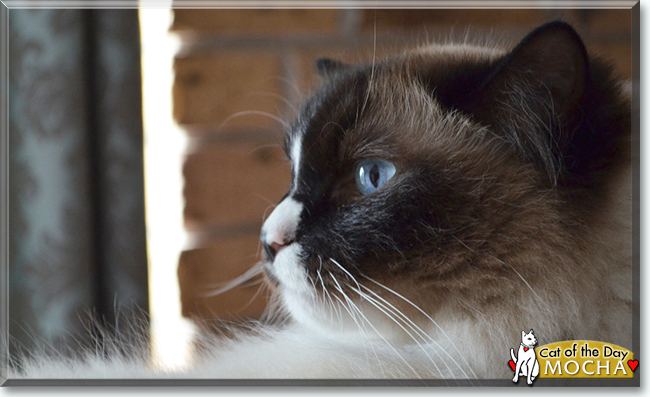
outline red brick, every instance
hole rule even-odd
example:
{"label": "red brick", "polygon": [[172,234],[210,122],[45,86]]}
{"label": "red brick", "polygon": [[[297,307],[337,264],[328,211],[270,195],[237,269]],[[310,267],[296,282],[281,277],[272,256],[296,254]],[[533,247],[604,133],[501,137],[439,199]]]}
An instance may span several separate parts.
{"label": "red brick", "polygon": [[209,31],[225,34],[252,34],[257,35],[266,34],[278,35],[284,33],[329,32],[337,30],[339,22],[339,11],[328,9],[231,9],[227,10],[209,9],[175,9],[172,29],[177,31],[186,30]]}
{"label": "red brick", "polygon": [[[198,124],[220,126],[228,118],[239,112],[246,111],[264,112],[276,115],[283,112],[283,103],[276,97],[282,91],[280,59],[277,54],[269,51],[235,50],[223,50],[217,54],[192,56],[175,60],[175,78],[173,90],[174,104],[174,116],[179,124]],[[260,126],[279,128],[278,122],[269,117],[254,114],[235,118],[228,121],[227,126],[237,125]]]}
{"label": "red brick", "polygon": [[210,292],[214,291],[224,284],[242,274],[251,267],[259,260],[258,251],[259,240],[257,234],[236,238],[224,238],[211,244],[207,247],[184,251],[181,256],[178,270],[183,316],[201,319],[222,319],[233,320],[251,318],[258,318],[265,308],[267,300],[267,290],[261,284],[245,287],[237,287],[227,292],[214,296],[209,296]]}
{"label": "red brick", "polygon": [[238,144],[218,144],[206,146],[187,156],[183,171],[185,178],[184,196],[186,201],[185,212],[186,226],[192,231],[212,225],[261,225],[264,213],[270,206],[278,203],[290,186],[290,166],[280,145],[262,145],[254,143],[240,143]]}

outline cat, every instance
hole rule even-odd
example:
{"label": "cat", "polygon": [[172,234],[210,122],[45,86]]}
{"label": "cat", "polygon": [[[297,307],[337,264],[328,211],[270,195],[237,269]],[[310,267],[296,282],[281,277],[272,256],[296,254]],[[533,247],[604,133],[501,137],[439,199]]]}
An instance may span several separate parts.
{"label": "cat", "polygon": [[531,328],[529,334],[522,330],[521,337],[521,343],[516,357],[512,348],[510,349],[512,361],[516,364],[514,371],[513,383],[517,383],[520,376],[525,376],[528,384],[530,386],[539,374],[539,365],[534,348],[537,343],[537,341]]}
{"label": "cat", "polygon": [[[248,275],[262,274],[273,289],[274,325],[263,324],[228,338],[207,339],[194,366],[183,373],[153,372],[137,360],[90,358],[90,365],[79,361],[68,362],[74,377],[151,377],[234,378],[491,378],[510,379],[511,371],[504,363],[514,330],[532,327],[548,342],[572,339],[600,340],[631,348],[632,332],[630,98],[605,62],[589,55],[580,37],[569,24],[554,21],[536,28],[511,50],[462,44],[429,45],[389,59],[354,66],[330,59],[318,59],[316,66],[323,84],[307,101],[286,136],[285,147],[291,163],[292,187],[264,223],[260,237],[265,257]],[[27,363],[21,376],[48,377],[48,360]]]}

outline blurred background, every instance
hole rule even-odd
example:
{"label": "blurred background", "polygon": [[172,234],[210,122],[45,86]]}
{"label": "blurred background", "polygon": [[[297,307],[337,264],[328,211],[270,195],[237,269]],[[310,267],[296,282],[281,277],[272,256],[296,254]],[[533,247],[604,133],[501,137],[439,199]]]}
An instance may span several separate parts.
{"label": "blurred background", "polygon": [[583,37],[590,51],[612,61],[618,76],[631,78],[631,10],[511,9],[408,9],[271,9],[11,10],[10,15],[10,330],[13,351],[47,345],[59,346],[87,335],[83,320],[91,315],[119,329],[130,327],[120,318],[150,318],[141,325],[152,330],[152,356],[156,364],[168,367],[185,366],[191,359],[193,324],[257,319],[265,308],[266,294],[257,282],[212,297],[210,293],[245,271],[259,260],[259,230],[264,219],[290,186],[290,169],[280,145],[285,123],[295,115],[296,108],[317,83],[313,65],[316,58],[326,56],[349,62],[367,62],[414,46],[451,41],[514,44],[535,26],[556,18],[570,22]]}

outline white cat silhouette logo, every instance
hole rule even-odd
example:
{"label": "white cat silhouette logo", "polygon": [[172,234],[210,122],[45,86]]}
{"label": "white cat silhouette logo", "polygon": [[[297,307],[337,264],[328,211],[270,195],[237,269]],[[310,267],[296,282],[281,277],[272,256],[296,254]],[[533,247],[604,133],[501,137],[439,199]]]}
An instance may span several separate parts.
{"label": "white cat silhouette logo", "polygon": [[509,365],[515,372],[513,379],[514,384],[518,382],[520,376],[526,376],[528,385],[531,385],[535,379],[539,374],[539,365],[534,348],[534,345],[538,343],[531,328],[529,334],[522,330],[521,337],[522,341],[516,357],[514,353],[514,349],[511,348],[510,352],[512,360],[509,361]]}

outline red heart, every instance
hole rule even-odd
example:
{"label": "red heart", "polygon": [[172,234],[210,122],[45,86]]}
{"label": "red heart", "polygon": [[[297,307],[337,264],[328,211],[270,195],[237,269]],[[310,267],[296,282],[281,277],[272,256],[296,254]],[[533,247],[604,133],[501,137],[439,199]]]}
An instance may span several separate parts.
{"label": "red heart", "polygon": [[529,351],[529,348],[525,347],[524,346],[524,350],[526,353],[528,349]]}
{"label": "red heart", "polygon": [[633,372],[634,372],[638,365],[638,360],[628,360],[628,365]]}
{"label": "red heart", "polygon": [[516,368],[516,364],[512,361],[514,360],[509,360],[508,364],[514,372]]}

